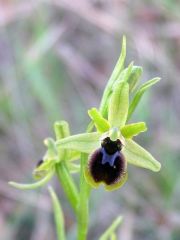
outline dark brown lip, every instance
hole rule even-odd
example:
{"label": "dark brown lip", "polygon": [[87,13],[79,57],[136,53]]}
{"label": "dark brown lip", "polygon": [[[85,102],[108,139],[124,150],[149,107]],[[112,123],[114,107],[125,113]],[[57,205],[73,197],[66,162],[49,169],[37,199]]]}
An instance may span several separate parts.
{"label": "dark brown lip", "polygon": [[[108,160],[103,162],[103,156],[106,157],[108,157],[103,155],[108,153],[104,152],[106,151],[101,151],[105,148],[102,147],[93,152],[93,153],[90,158],[89,163],[89,171],[91,175],[95,182],[103,182],[107,185],[110,185],[116,183],[121,178],[122,174],[124,174],[126,166],[125,159],[123,155],[120,151],[117,151],[113,154],[109,155],[109,159]],[[112,161],[111,162],[111,158],[114,158]]]}

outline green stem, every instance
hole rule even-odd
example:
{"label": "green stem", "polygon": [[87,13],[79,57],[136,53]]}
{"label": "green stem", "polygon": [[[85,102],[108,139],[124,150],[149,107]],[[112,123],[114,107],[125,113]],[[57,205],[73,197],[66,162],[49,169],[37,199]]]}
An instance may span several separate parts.
{"label": "green stem", "polygon": [[80,198],[77,215],[78,219],[78,240],[86,240],[88,231],[89,212],[89,201],[90,187],[86,182],[84,176],[84,167],[85,167],[87,163],[88,155],[84,153],[82,153],[81,156],[81,166],[80,185]]}
{"label": "green stem", "polygon": [[56,171],[59,181],[62,186],[66,196],[72,207],[75,213],[77,210],[77,209],[79,201],[79,196],[77,188],[68,170],[65,162],[63,160],[56,165]]}

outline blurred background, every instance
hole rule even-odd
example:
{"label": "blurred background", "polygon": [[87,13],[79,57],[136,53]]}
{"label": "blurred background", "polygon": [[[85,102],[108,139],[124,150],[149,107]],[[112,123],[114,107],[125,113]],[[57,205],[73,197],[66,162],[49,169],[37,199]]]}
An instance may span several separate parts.
{"label": "blurred background", "polygon": [[[136,140],[151,152],[162,164],[162,170],[158,173],[153,173],[149,171],[129,166],[129,180],[122,189],[108,194],[102,188],[93,191],[90,204],[90,222],[89,239],[96,240],[99,236],[118,214],[124,215],[124,221],[118,231],[118,239],[131,240],[180,240],[180,130],[179,126],[180,114],[180,0],[151,0],[147,1],[119,0],[78,0],[74,1],[62,0],[0,0],[0,7],[0,240],[43,240],[56,239],[50,198],[46,187],[36,191],[22,191],[11,188],[6,184],[10,180],[25,182],[32,181],[31,173],[38,160],[44,153],[43,139],[49,136],[53,136],[53,121],[64,119],[69,121],[72,133],[78,133],[84,131],[88,122],[87,109],[91,107],[98,107],[103,90],[119,55],[121,47],[121,38],[124,33],[127,37],[127,65],[131,61],[143,67],[144,71],[141,81],[144,82],[157,75],[163,79],[146,94],[133,117],[132,121],[146,121],[149,128],[148,132],[140,135]],[[61,189],[58,185],[55,178],[52,183],[60,197],[64,210],[68,240],[75,239],[75,220]]]}

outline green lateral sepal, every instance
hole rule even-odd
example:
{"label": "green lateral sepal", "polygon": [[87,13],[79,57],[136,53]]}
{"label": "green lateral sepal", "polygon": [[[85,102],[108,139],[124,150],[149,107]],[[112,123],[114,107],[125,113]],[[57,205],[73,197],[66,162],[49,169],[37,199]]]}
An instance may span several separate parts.
{"label": "green lateral sepal", "polygon": [[136,166],[144,168],[157,172],[160,170],[161,166],[161,165],[150,153],[135,142],[134,141],[130,139],[126,139],[125,142],[125,146],[122,150],[123,155],[124,155],[127,162]]}
{"label": "green lateral sepal", "polygon": [[147,128],[145,122],[140,122],[136,123],[128,124],[122,127],[120,131],[121,131],[122,136],[125,138],[131,138],[135,136],[136,136],[142,132],[143,132],[147,131]]}
{"label": "green lateral sepal", "polygon": [[56,144],[58,148],[66,149],[70,149],[85,153],[91,153],[91,152],[99,147],[101,142],[100,141],[101,133],[95,132],[91,133],[86,133],[74,135],[57,141]]}
{"label": "green lateral sepal", "polygon": [[90,108],[92,109],[88,110],[88,114],[93,121],[96,128],[98,132],[103,133],[108,131],[110,127],[109,123],[108,122],[105,118],[103,118],[100,112],[95,108]]}

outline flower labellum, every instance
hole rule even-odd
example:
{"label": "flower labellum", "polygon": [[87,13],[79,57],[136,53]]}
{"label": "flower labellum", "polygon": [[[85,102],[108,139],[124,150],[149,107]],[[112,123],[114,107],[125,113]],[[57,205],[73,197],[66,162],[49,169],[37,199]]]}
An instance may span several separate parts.
{"label": "flower labellum", "polygon": [[100,148],[94,151],[89,160],[88,167],[86,174],[87,175],[86,178],[90,180],[90,184],[98,186],[100,183],[104,183],[106,187],[106,189],[110,190],[114,190],[115,185],[122,185],[126,176],[126,170],[127,166],[126,161],[121,151],[122,147],[122,142],[118,139],[115,141],[111,141],[110,137],[106,137],[102,142]]}

